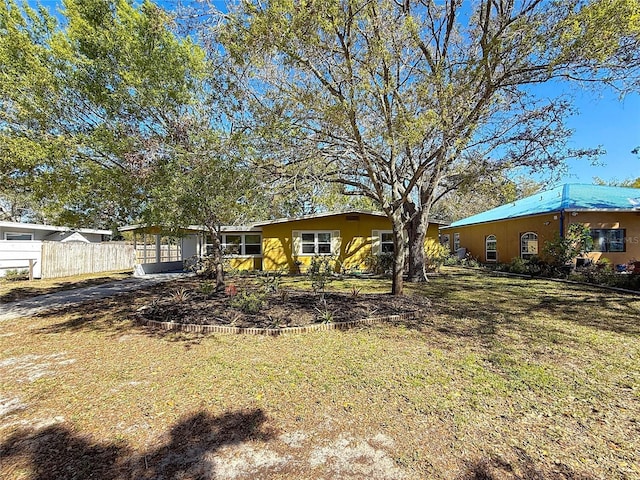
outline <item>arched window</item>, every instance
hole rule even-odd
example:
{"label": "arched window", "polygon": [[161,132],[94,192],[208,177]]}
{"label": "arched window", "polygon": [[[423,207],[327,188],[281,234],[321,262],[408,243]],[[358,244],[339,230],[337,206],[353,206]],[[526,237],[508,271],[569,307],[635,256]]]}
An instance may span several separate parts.
{"label": "arched window", "polygon": [[497,261],[497,241],[495,235],[488,235],[485,240],[485,257],[487,262],[493,262]]}
{"label": "arched window", "polygon": [[538,254],[538,235],[533,232],[527,232],[521,235],[521,257],[524,259],[528,259],[533,256]]}

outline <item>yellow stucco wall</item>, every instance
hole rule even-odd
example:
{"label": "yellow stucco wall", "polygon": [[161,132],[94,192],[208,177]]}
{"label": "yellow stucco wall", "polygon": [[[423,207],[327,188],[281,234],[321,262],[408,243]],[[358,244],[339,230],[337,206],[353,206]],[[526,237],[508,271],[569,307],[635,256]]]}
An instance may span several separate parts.
{"label": "yellow stucco wall", "polygon": [[[290,272],[298,272],[298,267],[295,262],[301,261],[300,270],[304,272],[314,255],[309,254],[294,256],[293,232],[339,232],[340,239],[338,256],[342,263],[342,269],[364,269],[364,259],[372,253],[372,234],[374,230],[387,232],[391,230],[391,223],[387,218],[361,213],[357,215],[349,214],[339,214],[326,217],[304,219],[262,226],[262,235],[263,259],[262,264],[263,270],[284,270]],[[438,235],[438,224],[430,224],[427,234],[429,241],[437,241]],[[357,220],[348,220],[347,217],[357,217]]]}
{"label": "yellow stucco wall", "polygon": [[231,268],[239,270],[262,270],[262,258],[257,256],[232,256],[227,259],[228,264]]}
{"label": "yellow stucco wall", "polygon": [[[485,241],[487,236],[495,234],[497,243],[497,263],[509,263],[514,257],[520,257],[520,236],[527,232],[533,232],[538,234],[539,255],[542,256],[543,248],[546,241],[554,240],[556,234],[560,232],[560,213],[552,213],[515,219],[498,221],[461,227],[449,227],[441,229],[441,233],[450,235],[450,246],[453,251],[453,241],[455,232],[460,234],[460,246],[467,249],[470,254],[482,262],[486,262],[485,249]],[[640,214],[633,212],[577,212],[573,217],[570,212],[565,212],[564,227],[566,231],[570,223],[582,223],[593,229],[601,229],[622,228],[626,229],[626,252],[615,253],[611,252],[604,253],[592,252],[589,256],[595,260],[605,256],[614,263],[625,263],[632,258],[640,258]]]}
{"label": "yellow stucco wall", "polygon": [[625,252],[591,252],[589,255],[592,259],[607,258],[615,265],[625,263],[632,259],[640,260],[640,212],[577,212],[576,216],[566,215],[570,223],[581,223],[587,226],[591,229],[625,229]]}

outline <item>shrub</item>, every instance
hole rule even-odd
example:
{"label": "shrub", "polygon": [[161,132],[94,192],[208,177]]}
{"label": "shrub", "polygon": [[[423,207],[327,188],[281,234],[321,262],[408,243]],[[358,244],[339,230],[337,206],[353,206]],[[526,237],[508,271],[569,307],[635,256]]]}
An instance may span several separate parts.
{"label": "shrub", "polygon": [[258,313],[262,308],[264,304],[265,300],[264,295],[257,293],[250,293],[246,291],[243,292],[233,297],[230,303],[232,307],[237,308],[245,313],[254,314]]}
{"label": "shrub", "polygon": [[270,293],[274,293],[279,292],[282,274],[280,270],[275,272],[262,272],[258,273],[257,277],[257,281],[262,291],[267,294]]}
{"label": "shrub", "polygon": [[13,281],[28,280],[29,278],[29,271],[27,270],[21,270],[13,269],[11,270],[7,270],[5,273],[5,280],[9,281]]}
{"label": "shrub", "polygon": [[510,273],[523,274],[528,272],[527,264],[525,260],[519,257],[514,257],[508,265],[508,270]]}
{"label": "shrub", "polygon": [[209,296],[215,292],[215,286],[212,282],[206,281],[205,281],[200,284],[198,288],[198,292],[206,296]]}
{"label": "shrub", "polygon": [[425,251],[425,266],[427,271],[435,272],[439,271],[441,267],[449,257],[449,252],[447,248],[443,245],[435,242],[431,242],[426,245]]}
{"label": "shrub", "polygon": [[333,312],[329,310],[326,300],[322,299],[320,302],[320,307],[315,307],[317,314],[317,320],[322,323],[330,323],[334,321],[334,316]]}
{"label": "shrub", "polygon": [[583,255],[591,250],[593,243],[589,227],[582,224],[570,224],[564,237],[560,237],[557,233],[553,240],[545,242],[543,249],[543,253],[549,260],[552,265],[557,266],[562,266],[573,262],[576,257]]}
{"label": "shrub", "polygon": [[335,270],[336,262],[334,258],[327,256],[314,256],[311,260],[307,273],[307,274],[311,280],[312,288],[315,293],[320,293],[323,297],[326,285],[333,280],[333,274]]}
{"label": "shrub", "polygon": [[393,270],[394,258],[394,253],[383,253],[379,255],[372,254],[367,256],[364,260],[365,269],[370,273],[382,275],[391,275]]}
{"label": "shrub", "polygon": [[183,261],[183,266],[184,270],[192,272],[201,277],[209,279],[210,278],[216,278],[217,273],[216,269],[217,263],[214,261],[212,256],[205,256],[199,257],[195,255]]}
{"label": "shrub", "polygon": [[184,288],[182,288],[175,290],[170,296],[170,298],[173,302],[178,303],[183,303],[189,300],[191,296],[191,295],[188,290]]}

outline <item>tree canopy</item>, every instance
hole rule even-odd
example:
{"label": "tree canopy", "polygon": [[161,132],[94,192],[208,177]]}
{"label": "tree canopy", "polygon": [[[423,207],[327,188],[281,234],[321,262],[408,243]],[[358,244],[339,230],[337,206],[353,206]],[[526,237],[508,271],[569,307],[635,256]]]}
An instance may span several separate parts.
{"label": "tree canopy", "polygon": [[563,122],[572,107],[566,98],[543,99],[536,96],[531,87],[557,78],[620,85],[627,78],[629,62],[637,58],[638,1],[582,1],[545,2],[540,0],[467,2],[338,0],[294,2],[290,0],[244,1],[237,9],[226,15],[225,28],[216,25],[219,37],[230,55],[253,74],[247,85],[255,93],[256,116],[285,130],[285,147],[278,145],[278,152],[296,152],[281,159],[285,163],[321,158],[325,162],[326,178],[342,185],[345,193],[368,196],[384,210],[393,223],[395,242],[394,292],[401,293],[406,245],[410,246],[410,277],[424,279],[424,238],[431,209],[443,192],[488,174],[517,168],[531,173],[556,168],[565,158],[589,156],[598,152],[592,150],[570,151],[565,143],[569,133]]}
{"label": "tree canopy", "polygon": [[171,157],[184,140],[191,110],[198,101],[197,93],[206,76],[204,52],[188,38],[180,38],[171,32],[171,17],[152,2],[145,1],[137,7],[125,0],[64,0],[63,25],[44,8],[33,9],[26,5],[21,7],[12,0],[5,0],[0,6],[0,136],[0,179],[4,189],[21,189],[31,192],[49,206],[50,214],[66,224],[112,224],[132,217],[145,200],[144,183],[151,169]]}

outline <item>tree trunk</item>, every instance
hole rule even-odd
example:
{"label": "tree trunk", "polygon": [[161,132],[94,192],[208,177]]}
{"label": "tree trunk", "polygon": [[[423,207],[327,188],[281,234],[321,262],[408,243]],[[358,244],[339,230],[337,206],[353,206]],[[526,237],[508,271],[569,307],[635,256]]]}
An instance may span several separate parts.
{"label": "tree trunk", "polygon": [[398,211],[393,214],[392,223],[393,227],[394,249],[394,261],[392,279],[392,295],[403,295],[403,278],[405,263],[406,231],[402,222],[402,215],[401,211]]}
{"label": "tree trunk", "polygon": [[427,195],[428,190],[421,191],[421,206],[417,209],[414,203],[408,202],[402,207],[406,217],[411,220],[407,222],[406,227],[408,239],[408,254],[409,268],[408,281],[413,282],[427,282],[426,269],[425,242],[429,224],[430,203],[430,199]]}
{"label": "tree trunk", "polygon": [[409,266],[408,282],[425,282],[427,279],[426,275],[425,248],[425,240],[428,223],[422,221],[422,215],[418,214],[412,221],[407,224],[408,246],[408,256]]}
{"label": "tree trunk", "polygon": [[216,291],[220,291],[224,290],[224,270],[222,258],[222,247],[218,233],[215,227],[208,226],[209,232],[212,238],[212,252],[211,259],[214,265],[215,269]]}

